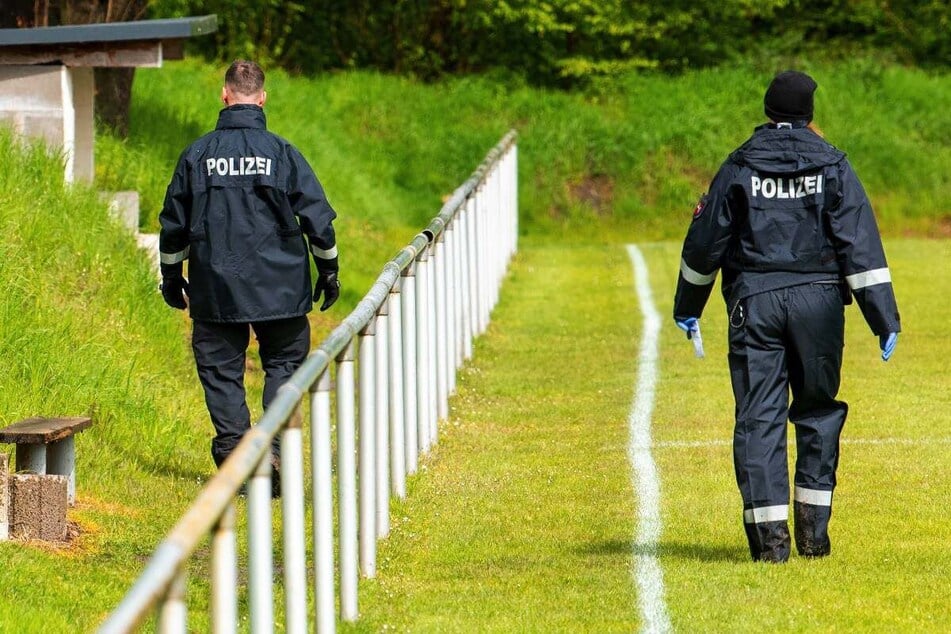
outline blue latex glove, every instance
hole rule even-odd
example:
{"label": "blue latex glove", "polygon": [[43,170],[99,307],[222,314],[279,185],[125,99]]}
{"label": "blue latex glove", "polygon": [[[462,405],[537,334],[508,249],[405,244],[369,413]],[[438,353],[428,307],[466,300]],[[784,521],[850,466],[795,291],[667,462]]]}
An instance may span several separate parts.
{"label": "blue latex glove", "polygon": [[882,353],[881,357],[883,361],[888,361],[892,355],[897,344],[898,333],[893,332],[886,335],[880,335],[880,346]]}
{"label": "blue latex glove", "polygon": [[705,358],[702,339],[700,332],[699,320],[693,316],[685,319],[675,319],[675,322],[679,328],[685,331],[688,339],[693,341],[695,354],[696,358]]}
{"label": "blue latex glove", "polygon": [[683,319],[675,319],[675,323],[681,330],[685,331],[687,339],[691,339],[694,333],[699,331],[699,326],[698,319],[694,317],[690,317]]}

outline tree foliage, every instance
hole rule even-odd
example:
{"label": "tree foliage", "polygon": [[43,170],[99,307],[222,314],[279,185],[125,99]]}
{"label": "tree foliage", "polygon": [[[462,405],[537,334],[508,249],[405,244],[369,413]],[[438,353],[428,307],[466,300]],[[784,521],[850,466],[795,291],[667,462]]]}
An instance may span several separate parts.
{"label": "tree foliage", "polygon": [[10,0],[11,6],[22,5],[57,14],[62,22],[124,20],[107,14],[118,7],[149,5],[150,17],[174,17],[215,13],[219,18],[219,32],[188,43],[215,59],[250,58],[304,73],[351,68],[370,68],[431,78],[446,74],[503,69],[540,84],[569,86],[583,79],[619,73],[632,68],[653,68],[674,72],[690,68],[711,66],[750,56],[788,57],[818,50],[830,56],[849,55],[857,48],[879,48],[894,59],[927,66],[947,66],[951,60],[951,5],[945,0],[721,0],[717,2],[630,0],[367,0],[57,0]]}

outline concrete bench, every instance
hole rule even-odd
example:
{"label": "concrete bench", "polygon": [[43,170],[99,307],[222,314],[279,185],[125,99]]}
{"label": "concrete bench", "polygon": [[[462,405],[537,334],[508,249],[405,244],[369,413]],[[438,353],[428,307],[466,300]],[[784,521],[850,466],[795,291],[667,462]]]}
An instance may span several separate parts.
{"label": "concrete bench", "polygon": [[16,471],[43,475],[60,475],[67,477],[67,503],[72,506],[75,502],[75,458],[74,435],[91,426],[93,421],[89,417],[55,418],[34,417],[17,422],[0,430],[0,443],[16,443]]}

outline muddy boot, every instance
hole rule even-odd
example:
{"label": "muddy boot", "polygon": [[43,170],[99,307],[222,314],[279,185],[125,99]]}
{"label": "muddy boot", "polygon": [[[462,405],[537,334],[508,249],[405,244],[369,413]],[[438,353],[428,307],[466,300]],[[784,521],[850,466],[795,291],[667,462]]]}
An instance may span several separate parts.
{"label": "muddy boot", "polygon": [[799,555],[805,557],[823,557],[830,554],[831,546],[828,534],[828,525],[831,515],[831,507],[807,504],[796,501],[794,505],[794,528],[796,545]]}
{"label": "muddy boot", "polygon": [[790,535],[787,522],[785,520],[772,522],[750,523],[744,524],[753,561],[762,561],[772,563],[783,563],[787,561],[790,555],[791,547]]}

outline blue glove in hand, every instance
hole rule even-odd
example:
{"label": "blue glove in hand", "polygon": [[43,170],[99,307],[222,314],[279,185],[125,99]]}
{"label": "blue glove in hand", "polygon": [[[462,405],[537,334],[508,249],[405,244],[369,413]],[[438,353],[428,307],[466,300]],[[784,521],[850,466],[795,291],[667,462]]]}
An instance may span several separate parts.
{"label": "blue glove in hand", "polygon": [[685,331],[688,340],[692,340],[694,347],[696,358],[705,358],[702,339],[700,332],[699,319],[692,317],[683,319],[679,319],[675,318],[675,322],[679,328]]}
{"label": "blue glove in hand", "polygon": [[699,326],[698,319],[694,317],[690,317],[683,319],[679,319],[675,318],[676,325],[682,330],[686,332],[686,336],[688,340],[692,338],[694,333],[699,332]]}
{"label": "blue glove in hand", "polygon": [[883,361],[888,361],[892,355],[897,344],[898,333],[893,332],[886,335],[880,335],[880,346],[882,353],[881,357]]}

